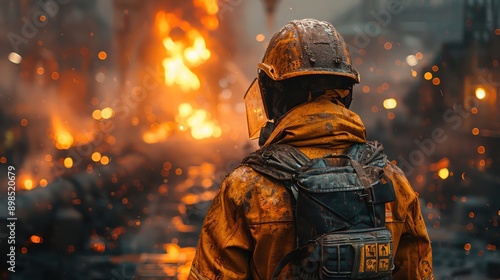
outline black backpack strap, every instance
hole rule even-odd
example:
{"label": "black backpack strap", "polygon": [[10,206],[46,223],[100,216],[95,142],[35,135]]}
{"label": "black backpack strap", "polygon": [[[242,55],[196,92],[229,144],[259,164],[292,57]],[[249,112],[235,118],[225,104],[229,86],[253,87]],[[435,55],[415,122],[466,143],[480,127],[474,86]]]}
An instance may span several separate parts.
{"label": "black backpack strap", "polygon": [[[293,262],[298,260],[300,256],[309,250],[309,249],[315,247],[311,244],[309,244],[298,248],[296,248],[285,255],[280,261],[275,268],[272,278],[273,280],[278,278],[278,277],[285,266]],[[294,271],[294,274],[298,273],[298,271]]]}
{"label": "black backpack strap", "polygon": [[384,167],[386,163],[387,158],[383,151],[383,145],[376,141],[369,141],[365,143],[355,143],[351,145],[346,153],[349,157],[359,162],[363,165],[369,165],[373,166]]}
{"label": "black backpack strap", "polygon": [[[272,144],[267,146],[262,147],[243,159],[242,163],[249,166],[256,171],[279,181],[289,181],[301,166],[302,167],[311,160],[298,149],[290,145],[284,144]],[[345,154],[351,158],[365,165],[366,164],[382,167],[386,164],[386,155],[382,152],[383,148],[381,144],[375,141],[371,141],[366,143],[355,143],[351,145]]]}
{"label": "black backpack strap", "polygon": [[279,181],[288,181],[292,180],[293,176],[300,167],[310,161],[310,159],[298,149],[292,146],[284,144],[273,144],[263,147],[243,159],[242,164],[248,165],[257,172],[268,176]]}
{"label": "black backpack strap", "polygon": [[280,261],[276,266],[272,277],[273,280],[278,278],[276,277],[278,277],[285,266],[290,263],[297,260],[300,256],[300,248],[295,248],[295,249],[286,254]]}

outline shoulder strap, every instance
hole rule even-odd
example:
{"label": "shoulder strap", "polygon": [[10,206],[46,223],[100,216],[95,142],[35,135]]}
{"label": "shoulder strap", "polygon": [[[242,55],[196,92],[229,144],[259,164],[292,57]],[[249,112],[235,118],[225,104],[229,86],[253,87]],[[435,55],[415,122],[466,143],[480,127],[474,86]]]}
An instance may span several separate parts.
{"label": "shoulder strap", "polygon": [[[299,168],[312,161],[298,149],[290,145],[284,144],[272,144],[263,147],[243,159],[242,163],[249,166],[256,171],[279,181],[290,181]],[[351,145],[345,154],[352,159],[358,161],[363,165],[367,165],[379,167],[384,167],[386,163],[386,157],[383,151],[383,146],[379,143],[375,141],[371,141],[364,143],[355,143]]]}
{"label": "shoulder strap", "polygon": [[242,163],[249,166],[256,171],[279,181],[287,181],[291,180],[298,169],[311,160],[298,149],[292,146],[284,144],[272,144],[261,148],[243,159]]}
{"label": "shoulder strap", "polygon": [[386,156],[383,152],[383,145],[376,141],[369,141],[365,143],[356,143],[350,146],[349,150],[347,151],[347,155],[353,159],[360,162],[363,165],[369,165],[381,167],[385,166],[386,160]]}

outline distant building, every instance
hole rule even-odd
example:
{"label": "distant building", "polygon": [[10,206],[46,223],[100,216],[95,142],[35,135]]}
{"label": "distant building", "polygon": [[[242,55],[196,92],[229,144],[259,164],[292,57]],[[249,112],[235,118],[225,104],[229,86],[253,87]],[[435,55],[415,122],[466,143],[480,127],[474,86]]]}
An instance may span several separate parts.
{"label": "distant building", "polygon": [[[411,90],[405,99],[405,103],[409,110],[411,122],[407,124],[410,128],[404,137],[411,146],[406,157],[410,163],[413,151],[418,150],[423,157],[423,161],[413,165],[417,170],[409,180],[416,181],[415,186],[421,186],[420,192],[426,200],[438,205],[441,210],[452,211],[473,196],[485,198],[484,208],[491,212],[486,214],[487,223],[470,225],[470,231],[486,230],[485,236],[498,237],[498,212],[500,202],[490,196],[497,191],[500,184],[500,147],[498,143],[500,136],[500,100],[498,95],[500,91],[500,2],[491,0],[468,0],[463,2],[462,40],[444,43],[430,64],[421,70],[419,83]],[[439,142],[434,139],[439,135]],[[446,172],[440,173],[445,168]],[[454,217],[460,219],[464,217]]]}
{"label": "distant building", "polygon": [[500,52],[500,25],[499,21],[500,5],[499,1],[483,0],[469,0],[464,2],[463,38],[459,41],[444,43],[435,58],[432,64],[423,69],[420,83],[409,95],[406,102],[412,115],[419,115],[426,124],[432,120],[435,126],[436,122],[444,118],[444,122],[454,123],[451,117],[443,116],[446,108],[462,107],[473,116],[464,118],[465,125],[461,126],[461,130],[472,132],[473,128],[477,127],[481,136],[500,136],[500,121],[498,109],[500,101],[497,97],[497,93],[500,87]]}

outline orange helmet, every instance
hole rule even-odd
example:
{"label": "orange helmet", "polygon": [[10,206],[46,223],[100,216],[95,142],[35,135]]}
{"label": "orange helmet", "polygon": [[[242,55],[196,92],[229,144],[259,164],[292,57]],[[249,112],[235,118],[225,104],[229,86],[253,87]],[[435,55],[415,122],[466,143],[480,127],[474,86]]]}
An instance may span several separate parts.
{"label": "orange helmet", "polygon": [[258,64],[258,68],[263,71],[274,81],[279,81],[298,76],[316,74],[327,74],[332,75],[343,76],[353,79],[353,84],[360,82],[359,73],[354,69],[352,65],[349,51],[344,41],[343,37],[339,34],[331,23],[314,19],[292,20],[272,37],[263,58],[262,62]]}
{"label": "orange helmet", "polygon": [[[287,24],[271,38],[261,63],[258,64],[259,78],[254,81],[245,94],[245,100],[249,133],[250,138],[256,138],[261,136],[261,130],[268,125],[270,132],[273,126],[269,124],[276,121],[293,107],[307,101],[307,97],[303,93],[308,91],[327,89],[348,89],[340,91],[340,101],[348,108],[352,98],[352,85],[360,82],[359,74],[352,66],[349,51],[342,37],[336,30],[331,23],[314,19],[292,20]],[[336,76],[336,79],[330,79],[330,77]],[[284,90],[288,94],[281,94]],[[305,75],[314,75],[309,78]]]}

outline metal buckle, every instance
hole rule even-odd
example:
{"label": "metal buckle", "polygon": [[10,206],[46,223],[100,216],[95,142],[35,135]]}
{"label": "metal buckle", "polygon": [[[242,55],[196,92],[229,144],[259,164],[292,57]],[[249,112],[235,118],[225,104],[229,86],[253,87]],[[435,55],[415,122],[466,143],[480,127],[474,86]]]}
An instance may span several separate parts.
{"label": "metal buckle", "polygon": [[375,195],[373,186],[369,186],[364,188],[363,191],[359,196],[361,199],[365,199],[367,203],[372,204],[375,202]]}

